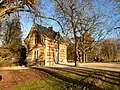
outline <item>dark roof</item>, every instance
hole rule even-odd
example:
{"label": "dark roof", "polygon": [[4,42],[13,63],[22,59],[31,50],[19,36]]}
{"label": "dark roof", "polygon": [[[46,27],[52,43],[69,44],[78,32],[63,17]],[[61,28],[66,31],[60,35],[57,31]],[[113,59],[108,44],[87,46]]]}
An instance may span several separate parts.
{"label": "dark roof", "polygon": [[38,32],[39,30],[39,33],[44,35],[48,37],[49,38],[54,39],[52,40],[56,39],[54,40],[60,40],[62,42],[68,43],[66,39],[65,38],[61,36],[59,32],[55,32],[53,29],[53,27],[48,27],[48,28],[38,24],[34,24],[31,29],[28,35],[25,40],[27,39],[31,32],[33,32],[37,30]]}
{"label": "dark roof", "polygon": [[55,38],[58,33],[59,32],[55,32],[53,29],[53,27],[49,27],[47,28],[41,25],[37,24],[36,23],[37,30],[38,30],[43,34],[52,39],[56,39]]}

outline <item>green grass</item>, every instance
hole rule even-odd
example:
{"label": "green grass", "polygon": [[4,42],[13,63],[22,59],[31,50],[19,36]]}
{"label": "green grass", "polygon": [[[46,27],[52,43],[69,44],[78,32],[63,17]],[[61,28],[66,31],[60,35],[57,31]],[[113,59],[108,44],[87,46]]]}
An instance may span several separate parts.
{"label": "green grass", "polygon": [[[83,76],[79,76],[75,74],[68,72],[66,71],[69,71],[74,72],[74,71],[69,70],[65,71],[61,69],[62,70],[50,69],[48,70],[53,71],[64,76],[68,77],[73,79],[80,80],[84,78]],[[77,73],[79,74],[79,72],[76,72]]]}
{"label": "green grass", "polygon": [[66,88],[64,87],[68,84],[67,83],[63,81],[53,77],[49,76],[47,77],[46,77],[40,80],[38,80],[34,82],[28,83],[30,84],[18,85],[14,86],[12,90],[61,90],[61,88]]}
{"label": "green grass", "polygon": [[[80,87],[77,86],[77,87],[69,83],[54,77],[50,75],[46,75],[43,79],[38,80],[34,82],[28,83],[30,84],[19,85],[15,86],[12,90],[81,90]],[[120,73],[111,72],[96,70],[92,72],[90,72],[90,73],[86,71],[86,73],[83,73],[83,71],[79,72],[74,71],[74,70],[70,72],[75,72],[79,74],[82,74],[88,77],[79,76],[75,74],[65,71],[61,69],[61,70],[52,69],[48,68],[48,70],[52,71],[67,77],[70,78],[78,80],[85,80],[83,81],[87,82],[97,85],[98,81],[99,83],[99,78],[94,78],[88,75],[92,74],[92,76],[101,77],[103,77],[106,72],[108,74],[106,80],[113,82],[119,82],[111,79],[110,80],[108,79],[109,77],[117,79],[119,79],[119,77]],[[120,86],[116,85],[113,85],[103,81],[102,84],[101,88],[105,89],[106,90],[120,90]],[[84,90],[97,90],[93,88],[95,87],[90,86],[89,89],[86,87],[84,87],[88,89],[81,89]],[[65,88],[69,87],[68,88],[68,89]],[[119,76],[117,77],[114,76]]]}
{"label": "green grass", "polygon": [[[45,77],[41,79],[27,84],[17,85],[12,88],[12,90],[81,90],[80,87],[77,87],[72,84],[67,82],[54,77],[50,75],[46,75]],[[63,75],[71,78],[78,79],[78,76],[77,76],[73,74],[62,71],[55,70],[56,72]]]}
{"label": "green grass", "polygon": [[[87,76],[88,77],[79,76],[65,71],[61,70],[53,70],[56,72],[65,76],[72,78],[72,79],[81,80],[83,79],[85,81],[96,85],[99,81],[99,79],[100,78],[102,78],[106,73],[108,78],[104,79],[107,80],[105,83],[103,80],[102,85],[101,87],[106,90],[120,90],[120,86],[107,83],[107,82],[108,81],[112,82],[116,83],[120,82],[119,80],[120,78],[119,75],[120,77],[120,73],[112,72],[105,71],[95,70],[90,70],[93,72],[90,73],[86,71],[86,73],[83,73],[83,70],[82,72],[70,71],[73,72],[83,75]],[[94,78],[88,75],[92,74],[92,76],[98,77],[100,77],[98,78]],[[109,79],[108,80],[109,77],[115,79],[117,79],[116,80]],[[97,90],[95,89],[89,89],[92,90]],[[115,81],[117,80],[118,79],[118,81]],[[112,75],[114,76],[111,76]]]}
{"label": "green grass", "polygon": [[80,87],[73,86],[73,85],[62,80],[56,78],[49,75],[48,76],[40,80],[38,80],[34,82],[32,82],[28,84],[17,85],[12,88],[12,90],[81,90]]}

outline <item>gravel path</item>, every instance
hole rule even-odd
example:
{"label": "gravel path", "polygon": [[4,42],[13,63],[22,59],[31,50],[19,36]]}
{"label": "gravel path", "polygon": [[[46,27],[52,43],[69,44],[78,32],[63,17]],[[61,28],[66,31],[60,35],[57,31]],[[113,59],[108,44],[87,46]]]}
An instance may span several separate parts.
{"label": "gravel path", "polygon": [[120,64],[114,63],[85,63],[83,64],[79,64],[79,66],[77,66],[82,68],[83,67],[95,69],[107,70],[108,71],[120,72]]}
{"label": "gravel path", "polygon": [[115,63],[80,63],[79,62],[78,67],[74,67],[74,63],[69,63],[67,64],[58,64],[50,66],[46,66],[49,67],[56,67],[63,68],[68,67],[81,68],[86,67],[87,68],[96,69],[105,70],[109,71],[120,72],[120,62],[119,64]]}

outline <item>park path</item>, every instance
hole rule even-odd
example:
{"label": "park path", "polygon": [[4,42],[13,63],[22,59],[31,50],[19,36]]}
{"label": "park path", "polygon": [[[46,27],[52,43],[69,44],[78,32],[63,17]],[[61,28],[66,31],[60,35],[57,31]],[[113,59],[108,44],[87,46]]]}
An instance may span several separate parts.
{"label": "park path", "polygon": [[84,64],[80,64],[77,66],[82,68],[83,67],[94,69],[106,70],[109,71],[120,72],[120,63],[82,63]]}
{"label": "park path", "polygon": [[74,63],[68,63],[66,64],[58,64],[51,66],[47,66],[50,67],[58,67],[62,68],[67,67],[82,68],[96,69],[109,71],[120,72],[120,63],[79,63],[77,67],[74,67]]}

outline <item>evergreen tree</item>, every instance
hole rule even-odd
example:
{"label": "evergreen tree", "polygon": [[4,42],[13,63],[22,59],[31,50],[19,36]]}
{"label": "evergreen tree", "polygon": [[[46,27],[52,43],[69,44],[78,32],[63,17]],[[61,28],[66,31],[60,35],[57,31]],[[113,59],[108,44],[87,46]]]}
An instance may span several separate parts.
{"label": "evergreen tree", "polygon": [[27,51],[23,48],[22,43],[22,33],[19,19],[17,18],[19,17],[10,17],[10,18],[3,21],[2,24],[3,26],[5,26],[0,28],[1,30],[2,36],[2,40],[3,46],[6,50],[7,48],[9,52],[10,50],[10,54],[9,56],[6,52],[7,56],[5,57],[5,61],[7,57],[11,57],[8,59],[9,61],[12,60],[10,61],[17,63],[21,63],[21,62],[23,63],[24,62],[25,58],[24,59],[23,61],[22,55],[23,57],[26,57],[26,53],[25,54],[24,52],[25,56],[20,54],[24,51],[22,50],[25,50],[25,52]]}

